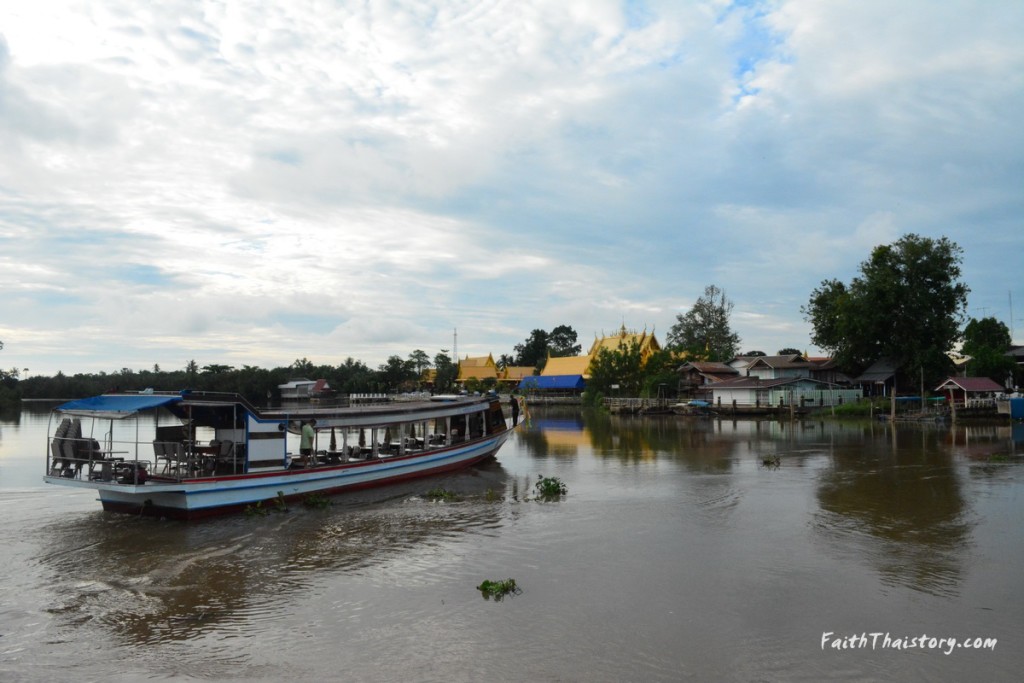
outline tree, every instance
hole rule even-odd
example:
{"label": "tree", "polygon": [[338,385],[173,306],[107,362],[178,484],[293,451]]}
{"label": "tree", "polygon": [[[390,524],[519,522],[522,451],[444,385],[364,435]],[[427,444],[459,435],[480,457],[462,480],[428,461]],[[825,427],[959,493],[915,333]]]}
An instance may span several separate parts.
{"label": "tree", "polygon": [[643,383],[643,373],[639,343],[635,339],[626,344],[620,344],[617,349],[611,350],[601,347],[589,364],[590,378],[587,383],[587,391],[600,392],[608,396],[613,390],[613,386],[618,385],[617,394],[624,396],[638,396]]}
{"label": "tree", "polygon": [[686,314],[677,314],[677,320],[668,333],[667,342],[670,347],[678,351],[686,352],[692,358],[726,362],[734,357],[739,349],[740,337],[730,330],[729,317],[734,305],[727,298],[724,291],[712,284],[706,287],[703,294]]}
{"label": "tree", "polygon": [[870,351],[855,351],[852,345],[854,341],[846,336],[853,332],[854,324],[847,311],[850,305],[849,292],[845,284],[835,279],[823,281],[812,293],[808,305],[801,308],[804,318],[812,324],[811,342],[824,349],[832,351],[841,365],[846,368],[860,368],[873,361]]}
{"label": "tree", "polygon": [[536,367],[546,360],[547,356],[548,338],[548,333],[541,329],[534,329],[524,343],[514,346],[515,355],[515,366],[531,366]]}
{"label": "tree", "polygon": [[666,349],[662,349],[653,353],[647,360],[643,367],[643,384],[642,393],[649,397],[666,398],[674,396],[678,393],[679,380],[678,367],[680,363],[672,352]]}
{"label": "tree", "polygon": [[1005,383],[1009,379],[1009,386],[1013,386],[1013,373],[1016,368],[1015,360],[1005,354],[1012,344],[1011,336],[1007,326],[992,316],[978,320],[972,318],[965,328],[962,353],[971,358],[967,366],[969,375],[974,376],[988,377],[1000,383]]}
{"label": "tree", "polygon": [[409,360],[415,368],[417,376],[421,376],[424,368],[429,368],[431,364],[429,357],[425,352],[419,349],[415,349],[409,356]]}
{"label": "tree", "polygon": [[553,329],[548,333],[547,346],[548,351],[552,357],[563,357],[578,356],[581,351],[581,346],[577,341],[577,333],[571,326],[565,325],[559,325]]}
{"label": "tree", "polygon": [[295,377],[308,377],[315,374],[315,368],[312,362],[303,356],[303,358],[294,360],[291,366],[291,370],[294,374]]}
{"label": "tree", "polygon": [[220,364],[211,364],[209,365],[203,366],[202,371],[205,374],[221,374],[233,371],[235,368],[232,366]]}
{"label": "tree", "polygon": [[374,372],[361,361],[357,361],[348,356],[344,362],[329,372],[326,377],[333,388],[344,394],[360,393],[374,390]]}
{"label": "tree", "polygon": [[959,281],[962,252],[960,247],[946,238],[934,239],[908,233],[893,244],[874,247],[869,260],[860,264],[860,274],[847,286],[836,280],[826,280],[812,292],[808,304],[800,310],[813,327],[812,342],[832,353],[841,368],[855,372],[882,358],[889,358],[904,372],[935,380],[947,371],[949,362],[946,354],[959,339],[969,288]]}
{"label": "tree", "polygon": [[436,391],[443,392],[451,391],[454,387],[458,376],[458,365],[452,361],[447,349],[441,349],[439,353],[435,355],[434,360],[435,375],[434,388]]}
{"label": "tree", "polygon": [[776,355],[781,356],[797,355],[802,356],[803,352],[797,348],[788,347],[779,350]]}
{"label": "tree", "polygon": [[753,351],[748,351],[741,354],[740,355],[748,357],[765,357],[768,355],[764,352],[759,350],[751,350]]}
{"label": "tree", "polygon": [[405,360],[395,354],[388,358],[386,363],[379,366],[378,370],[380,382],[384,384],[387,391],[392,392],[410,389],[414,385],[416,376],[412,360]]}

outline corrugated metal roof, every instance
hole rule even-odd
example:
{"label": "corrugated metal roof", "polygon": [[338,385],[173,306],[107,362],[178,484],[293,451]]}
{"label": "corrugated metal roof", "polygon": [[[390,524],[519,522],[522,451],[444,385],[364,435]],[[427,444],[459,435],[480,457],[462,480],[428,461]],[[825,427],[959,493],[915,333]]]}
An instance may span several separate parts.
{"label": "corrugated metal roof", "polygon": [[756,365],[764,365],[771,368],[804,367],[808,366],[808,361],[801,356],[792,353],[792,355],[772,356],[755,357],[751,362],[749,367]]}
{"label": "corrugated metal roof", "polygon": [[524,390],[532,389],[547,390],[573,390],[577,389],[581,390],[585,388],[585,383],[582,375],[561,375],[557,376],[533,376],[525,378],[519,383],[518,388]]}
{"label": "corrugated metal roof", "polygon": [[987,377],[954,377],[948,379],[944,382],[936,389],[937,391],[954,385],[967,392],[1002,392],[1004,388],[993,380]]}
{"label": "corrugated metal roof", "polygon": [[896,372],[895,363],[889,359],[880,359],[867,368],[862,374],[852,381],[861,384],[886,382],[894,376]]}
{"label": "corrugated metal roof", "polygon": [[831,387],[836,385],[831,383],[813,378],[805,377],[791,377],[772,379],[762,379],[755,377],[744,377],[722,381],[714,384],[709,387],[715,391],[737,389],[769,389],[790,384],[801,383],[809,383]]}

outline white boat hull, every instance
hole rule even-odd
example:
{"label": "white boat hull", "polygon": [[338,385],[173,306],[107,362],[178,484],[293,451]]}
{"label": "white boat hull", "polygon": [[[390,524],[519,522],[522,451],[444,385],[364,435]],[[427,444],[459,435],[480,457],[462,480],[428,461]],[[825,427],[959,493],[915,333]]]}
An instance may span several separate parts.
{"label": "white boat hull", "polygon": [[168,482],[155,478],[142,485],[130,485],[47,476],[47,483],[97,490],[104,510],[182,519],[193,519],[236,511],[268,501],[301,499],[312,494],[326,495],[387,484],[437,474],[470,466],[494,455],[504,442],[510,431],[495,436],[425,453],[330,466]]}

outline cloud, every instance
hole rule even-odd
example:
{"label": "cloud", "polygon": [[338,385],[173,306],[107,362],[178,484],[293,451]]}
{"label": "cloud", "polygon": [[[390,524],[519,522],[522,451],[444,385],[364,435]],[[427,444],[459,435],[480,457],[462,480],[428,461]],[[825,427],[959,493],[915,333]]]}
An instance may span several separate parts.
{"label": "cloud", "polygon": [[[0,276],[0,332],[6,359],[45,371],[182,365],[186,362],[273,365],[304,357],[332,363],[351,355],[374,366],[390,355],[450,347],[457,327],[460,353],[507,353],[533,329],[570,323],[584,338],[622,325],[667,330],[709,283],[722,287],[736,304],[733,321],[747,348],[807,347],[809,331],[798,310],[821,279],[849,279],[874,247],[908,232],[949,237],[963,246],[973,304],[1009,319],[1005,274],[1019,265],[1023,134],[1013,115],[1024,100],[1024,49],[1014,32],[1024,10],[1012,4],[749,2],[661,3],[574,2],[333,4],[284,2],[152,5],[103,0],[86,12],[44,4],[0,10]],[[75,337],[60,336],[53,312],[74,316]]]}

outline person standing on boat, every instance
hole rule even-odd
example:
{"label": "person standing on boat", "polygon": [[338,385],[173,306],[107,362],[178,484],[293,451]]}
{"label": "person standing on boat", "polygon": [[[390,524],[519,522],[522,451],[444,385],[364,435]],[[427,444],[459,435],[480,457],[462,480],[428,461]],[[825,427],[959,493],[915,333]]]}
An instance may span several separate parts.
{"label": "person standing on boat", "polygon": [[316,421],[314,418],[303,424],[301,429],[300,450],[300,455],[304,456],[308,456],[312,455],[313,449],[313,443],[315,436],[314,428]]}
{"label": "person standing on boat", "polygon": [[512,394],[509,401],[510,405],[513,427],[517,426],[518,421],[519,417],[519,403],[517,397],[513,394]]}

